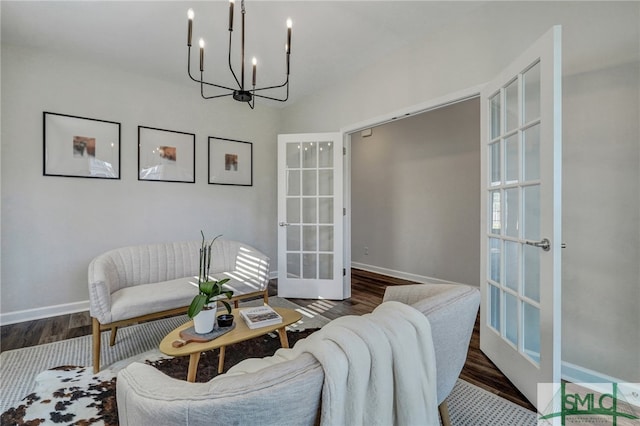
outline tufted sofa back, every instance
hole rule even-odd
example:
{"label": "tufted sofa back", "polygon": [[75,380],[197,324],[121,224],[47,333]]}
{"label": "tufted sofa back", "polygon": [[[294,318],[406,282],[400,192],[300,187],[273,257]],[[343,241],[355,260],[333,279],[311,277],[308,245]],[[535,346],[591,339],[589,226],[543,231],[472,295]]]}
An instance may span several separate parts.
{"label": "tufted sofa back", "polygon": [[[114,249],[96,257],[90,264],[88,270],[90,283],[104,282],[112,293],[122,288],[189,277],[197,277],[199,266],[199,253],[201,246],[201,241],[161,243],[126,247]],[[248,246],[236,241],[218,239],[212,247],[211,274],[227,271],[232,271],[236,269],[236,260],[241,249]]]}

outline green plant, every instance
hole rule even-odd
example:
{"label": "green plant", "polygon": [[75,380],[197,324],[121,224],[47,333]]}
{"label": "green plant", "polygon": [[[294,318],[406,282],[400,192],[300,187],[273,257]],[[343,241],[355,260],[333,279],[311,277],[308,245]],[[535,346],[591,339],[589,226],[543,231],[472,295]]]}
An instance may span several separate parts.
{"label": "green plant", "polygon": [[[214,301],[217,301],[219,296],[224,295],[230,300],[233,295],[233,291],[229,290],[223,290],[223,285],[231,279],[227,278],[219,280],[211,278],[209,275],[211,259],[211,248],[214,243],[221,235],[216,236],[208,245],[205,239],[204,234],[201,230],[202,240],[202,245],[200,249],[200,255],[198,283],[199,293],[195,296],[190,305],[188,311],[188,316],[192,318],[202,311],[205,306]],[[219,299],[226,308],[228,313],[231,313],[231,306],[227,301]]]}

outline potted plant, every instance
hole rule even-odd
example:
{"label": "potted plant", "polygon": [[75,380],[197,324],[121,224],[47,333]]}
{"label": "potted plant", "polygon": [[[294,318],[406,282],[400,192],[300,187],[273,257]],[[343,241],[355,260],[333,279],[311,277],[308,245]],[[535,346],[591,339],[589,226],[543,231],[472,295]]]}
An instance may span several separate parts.
{"label": "potted plant", "polygon": [[191,303],[188,310],[188,316],[194,320],[195,333],[204,334],[213,331],[217,310],[217,301],[220,300],[227,309],[229,315],[231,312],[231,307],[228,302],[222,299],[223,295],[229,300],[232,296],[234,291],[228,290],[223,290],[223,285],[230,280],[228,278],[217,280],[209,276],[211,257],[211,249],[214,243],[221,235],[216,236],[208,245],[205,239],[204,234],[201,230],[202,240],[202,245],[200,249],[200,253],[198,283],[198,293],[194,298]]}

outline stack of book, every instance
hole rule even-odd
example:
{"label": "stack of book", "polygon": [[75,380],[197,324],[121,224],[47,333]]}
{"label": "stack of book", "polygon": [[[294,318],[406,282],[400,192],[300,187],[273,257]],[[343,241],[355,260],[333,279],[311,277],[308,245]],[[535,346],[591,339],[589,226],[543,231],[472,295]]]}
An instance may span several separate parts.
{"label": "stack of book", "polygon": [[274,309],[267,305],[257,307],[241,309],[240,314],[250,329],[258,328],[276,324],[282,323],[283,319]]}

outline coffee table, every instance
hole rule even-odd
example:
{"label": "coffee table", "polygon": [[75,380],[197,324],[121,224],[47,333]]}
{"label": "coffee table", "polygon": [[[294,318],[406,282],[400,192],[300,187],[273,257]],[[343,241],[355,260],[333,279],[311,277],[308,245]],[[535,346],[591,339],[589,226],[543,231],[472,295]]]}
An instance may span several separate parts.
{"label": "coffee table", "polygon": [[300,320],[302,316],[299,312],[291,309],[276,307],[271,307],[281,315],[283,319],[281,323],[254,329],[249,328],[239,314],[239,309],[233,309],[234,321],[236,325],[233,330],[219,337],[207,342],[201,343],[189,343],[181,347],[176,348],[171,345],[174,341],[180,339],[180,331],[193,326],[193,321],[190,321],[173,330],[161,341],[159,349],[163,353],[170,356],[190,356],[187,378],[187,381],[194,382],[196,377],[196,373],[201,353],[209,350],[220,349],[218,369],[219,374],[223,372],[224,364],[225,350],[226,346],[241,342],[249,339],[267,334],[277,330],[282,348],[288,348],[289,345],[285,327]]}

